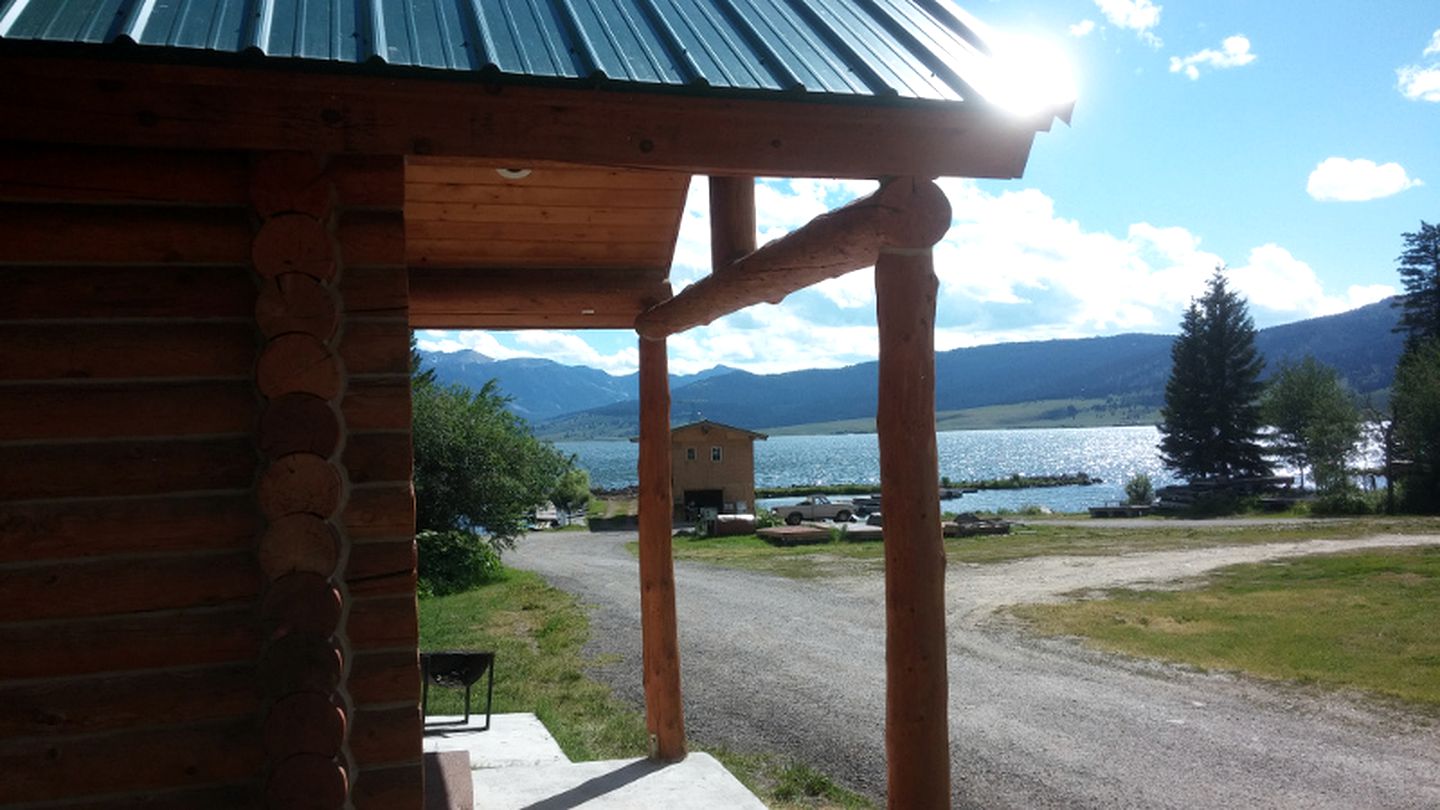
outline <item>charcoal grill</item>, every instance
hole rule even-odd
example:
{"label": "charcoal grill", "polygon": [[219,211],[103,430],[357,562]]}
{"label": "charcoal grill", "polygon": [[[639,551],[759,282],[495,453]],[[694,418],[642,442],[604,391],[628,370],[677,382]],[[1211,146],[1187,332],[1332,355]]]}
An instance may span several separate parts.
{"label": "charcoal grill", "polygon": [[428,693],[431,685],[450,688],[463,688],[465,692],[465,706],[463,724],[468,725],[471,712],[471,699],[472,687],[483,677],[487,678],[485,701],[485,724],[481,730],[488,730],[491,718],[491,704],[493,695],[494,651],[437,651],[420,653],[422,676],[422,713],[428,716]]}

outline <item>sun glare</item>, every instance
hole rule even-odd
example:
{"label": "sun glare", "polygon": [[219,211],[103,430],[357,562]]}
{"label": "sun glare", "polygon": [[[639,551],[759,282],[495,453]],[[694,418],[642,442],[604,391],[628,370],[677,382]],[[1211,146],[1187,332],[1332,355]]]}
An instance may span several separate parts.
{"label": "sun glare", "polygon": [[994,62],[994,72],[980,91],[992,103],[1016,117],[1028,117],[1054,112],[1064,113],[1075,100],[1077,89],[1076,73],[1066,49],[1054,40],[1037,35],[996,32],[990,40]]}

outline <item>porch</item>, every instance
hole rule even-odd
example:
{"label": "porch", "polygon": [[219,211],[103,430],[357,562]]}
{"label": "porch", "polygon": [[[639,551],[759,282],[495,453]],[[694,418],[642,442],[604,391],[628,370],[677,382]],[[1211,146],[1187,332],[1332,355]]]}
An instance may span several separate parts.
{"label": "porch", "polygon": [[426,810],[455,810],[472,806],[477,810],[533,808],[599,808],[678,807],[723,810],[761,809],[765,806],[712,756],[697,752],[676,763],[639,758],[572,763],[534,713],[495,714],[488,730],[482,730],[486,719],[472,716],[468,724],[460,716],[434,716],[427,719],[423,741],[427,761]]}

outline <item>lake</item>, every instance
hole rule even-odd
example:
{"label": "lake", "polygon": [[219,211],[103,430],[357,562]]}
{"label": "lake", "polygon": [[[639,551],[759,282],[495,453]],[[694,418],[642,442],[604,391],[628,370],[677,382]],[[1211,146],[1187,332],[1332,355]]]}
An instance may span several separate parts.
{"label": "lake", "polygon": [[[1083,472],[1101,478],[1105,483],[1088,486],[983,491],[941,504],[945,511],[989,511],[1036,505],[1059,511],[1075,512],[1110,501],[1124,500],[1123,484],[1137,474],[1147,473],[1157,488],[1177,481],[1160,463],[1157,448],[1160,433],[1152,426],[1097,428],[956,431],[937,433],[940,475],[956,480],[994,479],[1016,474],[1038,476]],[[756,484],[761,487],[803,485],[824,493],[826,484],[871,483],[879,483],[878,441],[875,433],[809,436],[777,436],[756,443]],[[576,455],[597,488],[615,488],[636,485],[637,444],[627,441],[556,441],[557,449]],[[761,500],[762,505],[795,501],[790,499]]]}

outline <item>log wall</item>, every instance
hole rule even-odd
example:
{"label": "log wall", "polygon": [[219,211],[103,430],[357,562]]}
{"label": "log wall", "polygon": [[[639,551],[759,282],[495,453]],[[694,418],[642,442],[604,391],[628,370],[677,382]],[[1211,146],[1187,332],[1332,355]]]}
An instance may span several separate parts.
{"label": "log wall", "polygon": [[407,295],[402,217],[403,169],[398,160],[84,149],[0,142],[0,651],[0,807],[128,805],[223,808],[329,800],[331,805],[420,807],[420,751],[409,423]]}

